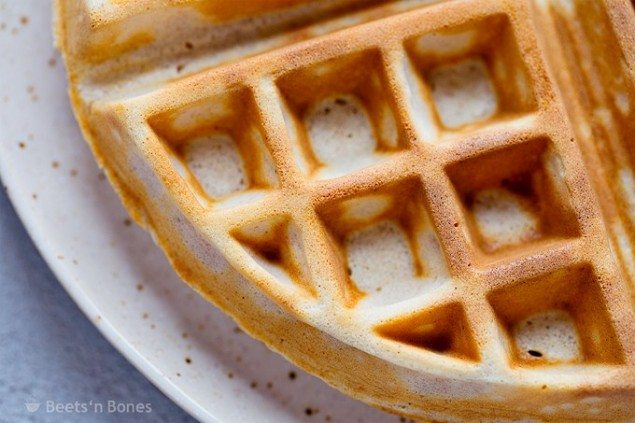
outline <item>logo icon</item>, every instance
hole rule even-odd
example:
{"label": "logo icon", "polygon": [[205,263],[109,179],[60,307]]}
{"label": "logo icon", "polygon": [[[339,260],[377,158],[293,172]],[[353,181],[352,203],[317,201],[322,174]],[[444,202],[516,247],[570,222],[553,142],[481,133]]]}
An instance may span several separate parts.
{"label": "logo icon", "polygon": [[40,407],[41,403],[39,402],[25,402],[25,406],[28,412],[31,413],[35,413]]}

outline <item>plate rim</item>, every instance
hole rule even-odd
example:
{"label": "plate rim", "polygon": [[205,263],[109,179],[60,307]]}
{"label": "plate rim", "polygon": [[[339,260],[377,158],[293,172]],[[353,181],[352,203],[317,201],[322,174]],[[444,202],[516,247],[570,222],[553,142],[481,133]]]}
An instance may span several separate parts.
{"label": "plate rim", "polygon": [[66,270],[68,265],[61,261],[55,259],[55,254],[38,229],[37,219],[29,214],[27,205],[13,194],[10,172],[6,170],[4,161],[0,160],[0,179],[5,187],[5,192],[21,223],[25,229],[35,248],[59,283],[88,320],[114,348],[163,394],[197,420],[207,422],[223,422],[183,392],[166,377],[146,358],[138,352],[112,324],[106,320],[100,320],[99,325],[91,316],[101,314],[99,310],[88,296]]}

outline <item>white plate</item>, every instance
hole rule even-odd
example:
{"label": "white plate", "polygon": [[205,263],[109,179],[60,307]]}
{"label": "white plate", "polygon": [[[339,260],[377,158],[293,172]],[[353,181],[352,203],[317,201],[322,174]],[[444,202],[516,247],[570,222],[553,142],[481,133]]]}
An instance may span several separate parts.
{"label": "white plate", "polygon": [[[127,221],[127,215],[108,183],[99,172],[73,118],[66,93],[64,70],[52,44],[50,3],[42,0],[0,0],[0,168],[2,179],[18,212],[40,251],[60,281],[85,313],[117,348],[160,389],[195,417],[204,421],[374,421],[396,421],[395,417],[382,413],[344,396],[317,379],[304,373],[238,330],[232,321],[198,296],[179,280],[149,236]],[[289,378],[290,371],[298,376]]]}

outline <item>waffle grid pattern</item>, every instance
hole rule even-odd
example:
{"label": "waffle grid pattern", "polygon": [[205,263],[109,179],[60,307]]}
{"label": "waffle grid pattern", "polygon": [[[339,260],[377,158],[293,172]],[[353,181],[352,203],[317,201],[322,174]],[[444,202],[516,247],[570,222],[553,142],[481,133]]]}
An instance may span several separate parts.
{"label": "waffle grid pattern", "polygon": [[[590,191],[580,169],[585,169],[572,139],[572,134],[537,51],[538,46],[521,5],[510,14],[507,2],[481,1],[473,10],[448,4],[443,10],[417,10],[383,19],[380,34],[373,30],[374,22],[192,76],[185,82],[176,82],[168,89],[180,97],[149,94],[129,101],[128,106],[135,111],[135,118],[145,120],[152,145],[138,148],[156,152],[165,145],[152,122],[199,100],[229,93],[246,93],[255,111],[253,118],[262,130],[265,143],[277,170],[277,181],[266,188],[267,195],[251,203],[237,206],[203,201],[175,171],[162,178],[177,181],[172,189],[178,204],[187,205],[209,238],[230,247],[227,255],[235,263],[252,263],[249,269],[240,269],[247,277],[304,319],[311,320],[309,306],[317,302],[330,305],[313,310],[357,315],[374,342],[395,352],[411,341],[392,333],[410,330],[408,322],[440,322],[441,330],[454,331],[449,322],[460,328],[459,333],[437,334],[422,347],[452,356],[446,364],[455,367],[455,358],[466,359],[467,372],[475,371],[481,363],[505,372],[522,359],[512,344],[510,329],[527,314],[550,308],[567,308],[579,329],[584,362],[613,365],[632,360],[621,350],[623,332],[614,330],[615,323],[631,329],[629,318],[616,312],[628,297],[619,276],[599,247],[607,245],[599,218],[585,207],[585,197]],[[335,235],[324,218],[326,211],[343,201],[387,189],[397,198],[402,186],[419,193],[443,249],[450,276],[445,283],[418,297],[386,306],[356,309],[355,293],[334,249]],[[290,142],[290,130],[283,111],[292,102],[285,93],[284,81],[290,74],[328,62],[348,61],[350,57],[363,58],[351,65],[370,64],[378,75],[398,127],[399,143],[383,153],[381,162],[335,179],[318,179],[300,168]],[[512,105],[499,104],[499,112],[492,119],[457,130],[445,128],[435,114],[434,101],[413,51],[412,40],[423,35],[463,27],[485,32],[490,18],[503,23],[505,42],[523,59],[507,71],[529,78],[533,93],[512,92],[508,97],[527,98]],[[470,176],[461,171],[467,166],[478,174],[491,173],[504,180],[511,171],[503,162],[512,155],[530,172],[541,172],[559,181],[571,204],[550,204],[563,209],[541,237],[500,252],[486,250],[471,227],[469,210]],[[244,253],[244,246],[233,236],[245,223],[245,215],[252,222],[280,219],[300,228],[303,251],[320,252],[320,261],[308,263],[314,294],[279,284]],[[428,124],[413,112],[413,101],[424,101]],[[520,294],[539,299],[528,305],[516,300]],[[412,80],[423,85],[423,95],[413,89]],[[555,286],[560,299],[544,294]],[[429,352],[405,351],[419,358]],[[485,46],[472,54],[489,54]],[[291,71],[281,75],[279,63]],[[585,335],[589,329],[600,332]]]}

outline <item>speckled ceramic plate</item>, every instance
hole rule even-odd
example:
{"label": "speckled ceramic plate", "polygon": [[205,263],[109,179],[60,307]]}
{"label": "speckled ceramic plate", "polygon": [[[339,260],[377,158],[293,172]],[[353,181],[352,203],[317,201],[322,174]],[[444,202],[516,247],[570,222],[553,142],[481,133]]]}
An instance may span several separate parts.
{"label": "speckled ceramic plate", "polygon": [[342,395],[319,380],[302,372],[240,331],[232,321],[199,297],[178,279],[161,253],[146,233],[131,224],[118,199],[96,165],[77,128],[66,94],[64,69],[53,46],[50,4],[41,0],[0,0],[0,113],[0,172],[14,205],[39,249],[63,285],[86,314],[118,349],[157,386],[196,418],[205,421],[397,421],[398,417],[386,415]]}

